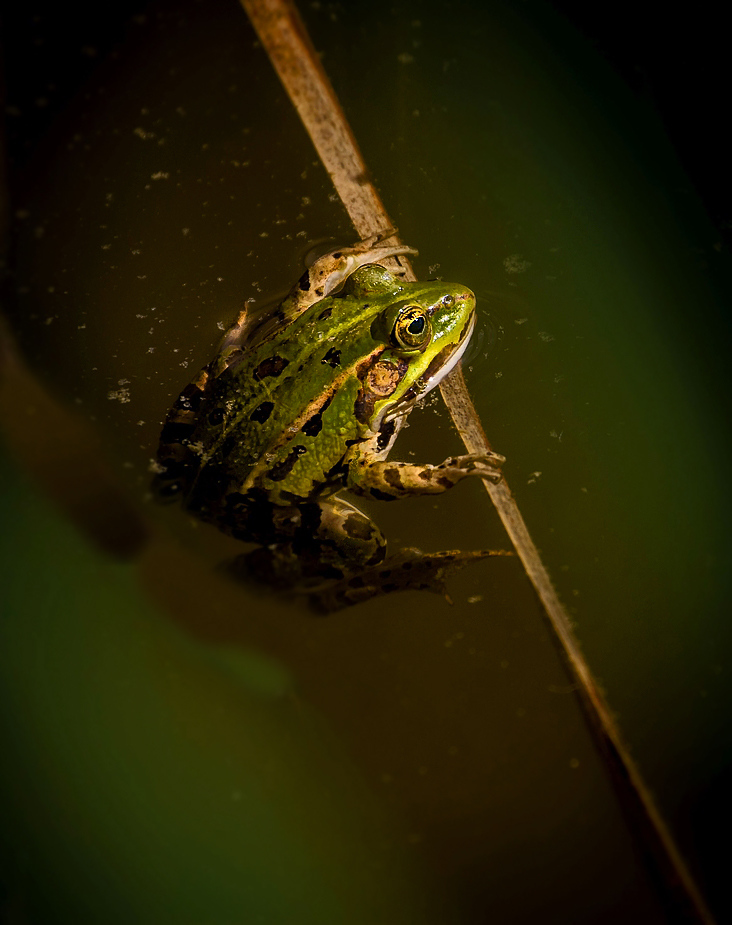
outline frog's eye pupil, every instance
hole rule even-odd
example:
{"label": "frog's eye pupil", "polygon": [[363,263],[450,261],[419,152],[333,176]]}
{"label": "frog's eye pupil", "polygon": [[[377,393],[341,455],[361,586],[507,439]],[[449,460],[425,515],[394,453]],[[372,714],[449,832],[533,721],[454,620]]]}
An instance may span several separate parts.
{"label": "frog's eye pupil", "polygon": [[395,345],[410,351],[423,349],[429,341],[431,336],[429,319],[423,309],[418,305],[409,305],[403,308],[396,322],[393,332],[393,338]]}

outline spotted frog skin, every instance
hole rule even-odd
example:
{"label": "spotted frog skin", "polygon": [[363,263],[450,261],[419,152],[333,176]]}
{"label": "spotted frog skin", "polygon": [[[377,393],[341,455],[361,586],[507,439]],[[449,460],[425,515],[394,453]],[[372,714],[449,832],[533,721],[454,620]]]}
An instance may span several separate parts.
{"label": "spotted frog skin", "polygon": [[470,475],[498,482],[503,458],[495,454],[454,456],[437,465],[389,461],[387,457],[406,413],[455,365],[468,343],[475,322],[475,297],[467,287],[443,282],[403,282],[377,263],[385,258],[414,251],[402,246],[385,246],[379,235],[316,260],[276,310],[262,322],[250,323],[244,311],[226,334],[215,357],[183,391],[168,414],[161,436],[153,488],[159,499],[181,499],[188,510],[235,537],[261,547],[237,560],[235,572],[308,595],[315,605],[328,611],[375,595],[405,588],[429,588],[444,592],[444,578],[453,568],[491,552],[426,554],[409,549],[387,559],[385,539],[375,522],[335,493],[345,488],[357,495],[388,502],[412,496],[439,494]]}

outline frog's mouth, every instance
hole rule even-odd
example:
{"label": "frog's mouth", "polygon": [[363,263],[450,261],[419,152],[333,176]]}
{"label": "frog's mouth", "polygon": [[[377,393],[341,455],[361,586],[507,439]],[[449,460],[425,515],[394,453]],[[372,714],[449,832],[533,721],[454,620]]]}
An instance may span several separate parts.
{"label": "frog's mouth", "polygon": [[462,357],[470,341],[476,322],[476,314],[473,313],[469,322],[465,327],[460,340],[456,345],[448,345],[436,355],[420,377],[400,398],[386,414],[386,421],[408,413],[416,403],[424,398],[426,394],[438,385],[455,367]]}

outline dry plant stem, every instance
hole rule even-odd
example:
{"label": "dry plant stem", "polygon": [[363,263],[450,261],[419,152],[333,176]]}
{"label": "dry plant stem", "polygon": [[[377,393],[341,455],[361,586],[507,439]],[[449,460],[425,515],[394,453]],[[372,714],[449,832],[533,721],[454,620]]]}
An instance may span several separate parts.
{"label": "dry plant stem", "polygon": [[[713,920],[622,738],[605,700],[581,652],[567,613],[559,600],[505,479],[497,484],[483,482],[532,583],[575,680],[587,719],[605,758],[635,830],[662,881],[670,909],[670,921],[700,922],[713,925]],[[371,181],[353,135],[293,3],[288,0],[241,0],[267,53],[310,136],[357,231],[362,239],[393,226]],[[467,390],[460,365],[441,384],[442,395],[469,453],[484,453],[491,449]],[[416,279],[406,257],[398,257],[406,279]]]}

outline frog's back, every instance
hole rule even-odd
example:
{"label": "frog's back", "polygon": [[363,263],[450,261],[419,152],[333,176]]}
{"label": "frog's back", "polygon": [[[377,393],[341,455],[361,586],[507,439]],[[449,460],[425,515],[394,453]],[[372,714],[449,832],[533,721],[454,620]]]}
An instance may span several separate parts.
{"label": "frog's back", "polygon": [[245,354],[217,375],[217,358],[186,388],[172,408],[162,434],[158,462],[165,471],[158,476],[159,494],[175,497],[186,496],[190,505],[197,508],[208,499],[234,491],[243,494],[264,492],[275,503],[293,503],[339,487],[341,475],[337,468],[349,446],[360,439],[354,408],[360,387],[359,374],[374,358],[373,343],[344,342],[335,337],[324,337],[317,324],[326,309],[321,302],[316,312],[307,313],[279,336],[251,346]]}

